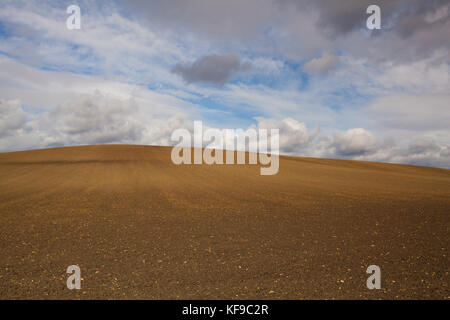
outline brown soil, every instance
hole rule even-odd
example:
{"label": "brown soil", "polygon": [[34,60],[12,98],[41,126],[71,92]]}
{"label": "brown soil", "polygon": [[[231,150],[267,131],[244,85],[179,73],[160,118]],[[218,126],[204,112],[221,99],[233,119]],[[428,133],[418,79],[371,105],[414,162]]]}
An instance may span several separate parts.
{"label": "brown soil", "polygon": [[[260,165],[173,165],[170,158],[170,147],[107,145],[60,148],[0,154],[0,299],[140,298],[155,299],[400,299],[450,299],[449,279],[450,171],[434,168],[354,161],[285,157],[281,157],[279,174],[272,176],[260,176]],[[373,264],[381,266],[382,290],[368,290],[366,268]],[[81,266],[82,290],[68,290],[66,268],[74,264]]]}

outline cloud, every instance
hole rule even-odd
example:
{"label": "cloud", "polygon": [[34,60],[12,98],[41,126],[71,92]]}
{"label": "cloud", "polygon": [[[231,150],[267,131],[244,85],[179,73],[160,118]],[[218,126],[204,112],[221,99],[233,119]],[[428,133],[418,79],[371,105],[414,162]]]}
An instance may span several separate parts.
{"label": "cloud", "polygon": [[[197,48],[182,50],[183,39],[174,33],[160,31],[144,27],[129,17],[124,17],[115,4],[90,1],[80,3],[82,14],[82,25],[80,30],[75,31],[67,29],[65,23],[66,13],[64,5],[57,4],[53,1],[29,2],[25,5],[20,2],[9,1],[0,3],[0,19],[2,23],[2,41],[0,41],[0,51],[11,57],[35,67],[51,70],[66,71],[79,74],[125,75],[130,82],[139,83],[157,78],[158,81],[175,82],[177,77],[169,72],[169,66],[180,60],[191,58],[192,51],[198,55]],[[24,32],[30,29],[34,32]]]}
{"label": "cloud", "polygon": [[331,136],[319,135],[319,127],[309,132],[305,123],[296,120],[292,118],[287,118],[280,120],[265,118],[258,118],[256,127],[265,129],[278,128],[280,135],[280,153],[289,155],[319,157],[335,158],[408,164],[434,166],[446,168],[450,168],[450,146],[444,144],[440,144],[431,139],[415,139],[410,144],[405,147],[398,147],[393,137],[382,140],[378,139],[372,132],[362,128],[354,128],[342,131],[335,131]]}
{"label": "cloud", "polygon": [[172,72],[179,75],[188,83],[201,82],[214,84],[218,86],[222,86],[229,80],[233,73],[247,71],[251,68],[251,64],[249,62],[241,63],[240,57],[237,55],[232,53],[227,55],[213,55],[203,56],[199,58],[190,65],[186,64],[178,63],[173,67]]}
{"label": "cloud", "polygon": [[147,119],[140,114],[139,108],[133,99],[119,99],[108,94],[97,90],[94,94],[86,94],[66,101],[54,108],[37,114],[28,113],[23,110],[20,101],[10,101],[0,100],[0,152],[49,147],[95,144],[123,143],[128,144],[163,145],[171,145],[170,136],[175,129],[192,125],[183,114],[174,114],[169,117]]}
{"label": "cloud", "polygon": [[306,149],[319,133],[319,128],[315,128],[312,132],[308,132],[305,122],[300,122],[292,118],[286,118],[278,121],[273,119],[257,118],[258,123],[256,127],[259,129],[269,129],[275,128],[279,129],[279,142],[280,152],[287,154],[295,153],[298,154],[305,151]]}
{"label": "cloud", "polygon": [[[309,59],[321,51],[333,51],[342,48],[358,57],[370,57],[374,62],[390,60],[403,61],[426,57],[436,50],[449,48],[450,36],[448,32],[450,21],[448,0],[380,0],[375,3],[370,0],[347,0],[343,3],[335,0],[249,0],[209,1],[193,0],[188,2],[182,1],[131,0],[121,2],[124,7],[150,25],[164,29],[177,30],[181,27],[188,34],[215,44],[232,43],[233,45],[249,47],[260,52],[282,54],[285,58]],[[367,7],[372,4],[377,4],[381,9],[381,17],[382,29],[370,32],[366,29]]]}
{"label": "cloud", "polygon": [[26,122],[26,113],[22,109],[19,101],[15,100],[6,101],[0,98],[0,138],[2,138],[12,134],[16,131],[22,129]]}
{"label": "cloud", "polygon": [[18,100],[10,100],[0,99],[0,152],[13,151],[31,148],[37,148],[41,146],[41,141],[40,132],[32,124],[33,115],[29,114],[22,106],[21,102]]}
{"label": "cloud", "polygon": [[406,130],[411,131],[447,131],[450,123],[450,110],[449,105],[450,99],[450,95],[440,94],[417,95],[413,94],[392,94],[375,99],[366,109],[377,121],[379,125],[385,128]]}
{"label": "cloud", "polygon": [[64,103],[59,106],[48,115],[53,124],[53,131],[56,131],[54,136],[61,136],[62,140],[72,144],[87,144],[122,143],[135,143],[141,140],[146,127],[132,116],[137,113],[137,108],[132,101],[121,101],[104,95],[99,92],[94,93],[96,94],[83,96],[77,99],[71,100]]}
{"label": "cloud", "polygon": [[312,59],[306,63],[305,64],[303,68],[305,71],[311,74],[326,74],[335,68],[338,62],[338,58],[335,56],[327,52],[324,52],[321,57]]}
{"label": "cloud", "polygon": [[396,9],[395,1],[389,0],[380,0],[374,3],[369,0],[347,0],[343,3],[338,1],[328,0],[291,0],[291,2],[296,4],[299,10],[303,10],[306,8],[317,13],[318,14],[317,27],[331,37],[341,36],[353,31],[356,30],[365,28],[365,23],[368,16],[366,12],[367,7],[372,4],[376,4],[382,8],[382,18],[389,18]]}
{"label": "cloud", "polygon": [[345,4],[332,0],[294,0],[301,9],[308,5],[317,10],[319,14],[318,24],[324,27],[333,36],[346,34],[355,30],[365,28],[365,23],[368,16],[365,9],[372,4],[376,4],[381,8],[382,28],[396,32],[404,37],[408,37],[413,33],[419,32],[427,28],[427,24],[432,24],[444,20],[448,17],[448,0],[442,0],[423,1],[419,0],[380,0],[375,3],[369,0],[346,0]]}
{"label": "cloud", "polygon": [[371,160],[398,163],[403,163],[415,165],[421,165],[438,167],[450,169],[450,145],[439,145],[436,141],[428,139],[416,139],[409,144],[406,148],[392,148],[380,152],[371,158]]}
{"label": "cloud", "polygon": [[399,161],[400,163],[406,160],[408,163],[420,165],[426,165],[442,167],[450,168],[450,146],[442,146],[438,145],[435,141],[429,140],[419,139],[410,144],[404,152],[400,152],[395,160]]}
{"label": "cloud", "polygon": [[[152,119],[159,118],[166,118],[176,115],[184,115],[199,111],[199,106],[179,98],[174,94],[167,94],[162,91],[152,90],[145,86],[131,84],[116,78],[111,79],[95,75],[81,75],[68,72],[43,70],[28,66],[13,59],[0,55],[0,97],[10,100],[20,100],[23,105],[30,106],[33,112],[53,109],[68,101],[72,101],[81,96],[94,94],[96,90],[114,99],[125,100],[133,99],[139,107],[140,117],[145,119],[148,117]],[[180,89],[179,94],[184,93]]]}
{"label": "cloud", "polygon": [[189,1],[179,0],[166,1],[150,0],[129,0],[120,2],[125,9],[129,12],[135,13],[142,21],[165,28],[173,28],[177,29],[181,26],[185,32],[206,35],[210,39],[231,38],[251,39],[256,34],[263,31],[268,21],[272,18],[277,6],[277,1],[271,0],[241,0],[213,1],[193,0]]}
{"label": "cloud", "polygon": [[[137,119],[136,113],[137,109],[132,101],[123,101],[109,97],[102,93],[97,92],[91,95],[85,95],[66,101],[52,110],[42,112],[38,114],[27,114],[22,110],[20,101],[1,103],[0,108],[2,115],[1,119],[5,119],[9,124],[8,130],[1,130],[0,137],[0,150],[7,151],[34,148],[74,145],[116,143],[141,143],[147,127]],[[5,105],[10,107],[5,109]],[[0,129],[4,129],[2,124]]]}
{"label": "cloud", "polygon": [[378,146],[377,140],[374,135],[370,132],[364,129],[360,128],[355,128],[342,132],[335,132],[333,135],[333,141],[330,146],[335,149],[335,154],[339,156],[359,156],[367,154],[373,152]]}

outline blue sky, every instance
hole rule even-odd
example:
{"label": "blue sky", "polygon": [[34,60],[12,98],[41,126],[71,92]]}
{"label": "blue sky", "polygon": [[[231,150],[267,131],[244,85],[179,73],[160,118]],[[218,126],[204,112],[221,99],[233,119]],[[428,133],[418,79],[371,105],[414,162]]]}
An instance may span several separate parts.
{"label": "blue sky", "polygon": [[[63,145],[101,143],[171,144],[170,133],[181,126],[189,128],[194,120],[203,120],[207,126],[221,128],[244,128],[269,125],[280,128],[281,152],[298,155],[394,162],[450,167],[449,100],[449,4],[444,0],[421,6],[419,1],[381,1],[382,29],[369,31],[365,26],[367,2],[349,0],[345,8],[325,0],[308,5],[308,1],[251,0],[206,2],[197,0],[168,2],[156,1],[99,2],[91,1],[3,1],[0,5],[0,152]],[[66,29],[66,7],[77,3],[81,10],[81,30]],[[405,30],[406,20],[414,27]]]}

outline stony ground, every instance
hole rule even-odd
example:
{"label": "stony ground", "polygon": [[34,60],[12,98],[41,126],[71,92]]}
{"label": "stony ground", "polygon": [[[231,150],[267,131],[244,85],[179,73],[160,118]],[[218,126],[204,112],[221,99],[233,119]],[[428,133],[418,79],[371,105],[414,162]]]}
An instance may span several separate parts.
{"label": "stony ground", "polygon": [[[7,299],[91,299],[104,298],[111,299],[332,299],[450,299],[449,279],[450,171],[442,169],[352,161],[281,157],[279,174],[272,176],[260,176],[259,165],[172,165],[169,147],[110,146],[64,148],[0,154],[0,299]],[[368,290],[366,268],[373,264],[381,267],[382,290]],[[73,263],[81,267],[81,290],[68,290],[66,268]]]}

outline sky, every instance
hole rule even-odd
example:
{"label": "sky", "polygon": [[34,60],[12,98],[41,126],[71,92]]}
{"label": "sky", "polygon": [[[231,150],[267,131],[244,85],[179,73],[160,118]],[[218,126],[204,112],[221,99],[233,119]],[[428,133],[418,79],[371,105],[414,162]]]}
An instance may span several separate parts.
{"label": "sky", "polygon": [[[64,146],[113,143],[159,145],[173,145],[170,133],[179,128],[192,128],[194,120],[201,120],[207,128],[280,128],[280,154],[389,162],[450,168],[450,85],[449,81],[450,1],[392,0],[371,1],[359,0],[229,0],[225,1],[185,0],[159,1],[145,0],[111,1],[17,1],[1,0],[0,5],[0,152]],[[72,31],[66,27],[67,7],[74,4],[81,8],[81,29]],[[381,29],[367,30],[367,6],[377,4],[381,10]]]}

